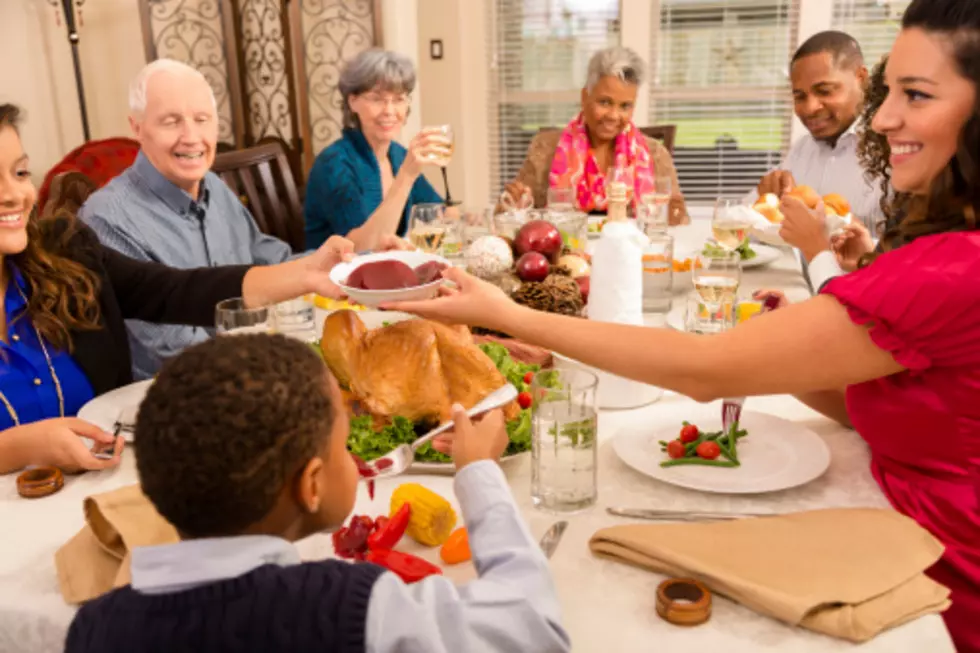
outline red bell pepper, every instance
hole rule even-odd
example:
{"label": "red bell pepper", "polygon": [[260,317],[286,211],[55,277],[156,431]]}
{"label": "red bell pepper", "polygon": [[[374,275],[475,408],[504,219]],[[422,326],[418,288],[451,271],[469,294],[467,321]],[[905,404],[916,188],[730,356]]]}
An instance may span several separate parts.
{"label": "red bell pepper", "polygon": [[441,568],[413,555],[398,551],[388,550],[371,550],[367,553],[366,561],[376,564],[389,570],[396,574],[406,583],[413,583],[432,575],[442,575]]}
{"label": "red bell pepper", "polygon": [[392,517],[378,527],[367,539],[367,545],[370,550],[389,550],[394,548],[405,532],[409,523],[411,514],[411,504],[406,501]]}

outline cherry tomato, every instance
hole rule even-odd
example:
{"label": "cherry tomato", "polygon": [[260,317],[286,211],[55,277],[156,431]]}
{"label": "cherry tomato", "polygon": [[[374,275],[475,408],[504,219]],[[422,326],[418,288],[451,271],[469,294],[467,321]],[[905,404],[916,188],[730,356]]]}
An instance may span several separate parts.
{"label": "cherry tomato", "polygon": [[518,394],[517,400],[519,405],[521,409],[526,409],[530,407],[532,403],[532,398],[530,392],[522,392]]}
{"label": "cherry tomato", "polygon": [[707,441],[699,444],[696,449],[697,455],[703,459],[712,460],[716,459],[720,454],[720,447],[715,441]]}
{"label": "cherry tomato", "polygon": [[667,448],[667,453],[670,458],[681,458],[685,456],[686,450],[684,443],[679,440],[675,440],[668,443]]}
{"label": "cherry tomato", "polygon": [[681,442],[686,443],[692,442],[698,439],[699,435],[699,430],[697,426],[688,424],[689,425],[684,425],[680,431],[679,438]]}
{"label": "cherry tomato", "polygon": [[524,383],[527,384],[531,384],[532,380],[533,380],[534,372],[527,372],[523,378]]}

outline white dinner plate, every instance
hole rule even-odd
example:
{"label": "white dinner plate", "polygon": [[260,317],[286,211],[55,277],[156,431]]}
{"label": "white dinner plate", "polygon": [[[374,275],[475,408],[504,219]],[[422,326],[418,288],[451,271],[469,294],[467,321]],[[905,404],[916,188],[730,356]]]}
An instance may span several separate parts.
{"label": "white dinner plate", "polygon": [[700,404],[686,402],[664,408],[651,423],[629,427],[620,431],[613,440],[614,450],[625,463],[641,473],[669,484],[710,493],[748,494],[778,491],[803,485],[821,476],[830,464],[829,449],[819,435],[801,425],[772,415],[749,411],[742,412],[741,426],[748,431],[748,436],[739,441],[737,449],[741,467],[727,468],[692,465],[663,468],[660,463],[669,458],[660,449],[659,441],[676,439],[685,419],[705,431],[721,430],[721,403]]}
{"label": "white dinner plate", "polygon": [[[77,415],[78,418],[96,425],[105,431],[111,433],[117,420],[131,424],[135,422],[137,410],[153,380],[151,379],[126,385],[94,398],[81,407]],[[123,433],[126,442],[132,442],[132,433],[130,429]]]}
{"label": "white dinner plate", "polygon": [[750,244],[751,248],[757,255],[750,259],[742,261],[741,266],[744,269],[752,269],[767,266],[775,262],[781,257],[782,253],[778,248],[760,244]]}

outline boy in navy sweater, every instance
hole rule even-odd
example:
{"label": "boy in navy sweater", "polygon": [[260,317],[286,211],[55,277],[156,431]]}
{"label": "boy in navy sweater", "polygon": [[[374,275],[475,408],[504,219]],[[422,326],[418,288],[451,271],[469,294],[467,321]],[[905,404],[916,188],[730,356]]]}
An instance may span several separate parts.
{"label": "boy in navy sweater", "polygon": [[452,446],[458,472],[454,482],[480,578],[461,588],[436,575],[409,586],[378,566],[337,561],[301,562],[292,541],[341,525],[353,508],[359,472],[346,449],[349,421],[336,382],[308,345],[279,336],[247,335],[217,338],[191,348],[166,364],[140,408],[136,428],[137,465],[144,493],[181,534],[181,543],[133,550],[132,582],[81,607],[67,635],[66,653],[303,652],[562,652],[571,648],[559,621],[559,607],[546,561],[520,517],[501,470],[494,461],[506,444],[506,434],[499,410],[474,424],[455,406],[456,428]]}

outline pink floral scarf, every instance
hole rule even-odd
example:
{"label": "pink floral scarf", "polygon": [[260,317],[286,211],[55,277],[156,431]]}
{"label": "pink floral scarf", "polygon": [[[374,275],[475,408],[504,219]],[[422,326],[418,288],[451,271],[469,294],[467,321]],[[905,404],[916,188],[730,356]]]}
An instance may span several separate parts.
{"label": "pink floral scarf", "polygon": [[[578,208],[584,212],[605,211],[607,207],[606,186],[606,171],[600,170],[592,150],[583,116],[580,112],[565,128],[558,143],[549,176],[549,188],[574,188]],[[616,137],[614,145],[616,167],[620,170],[627,185],[632,185],[634,208],[637,199],[654,190],[655,172],[645,137],[632,122]]]}

